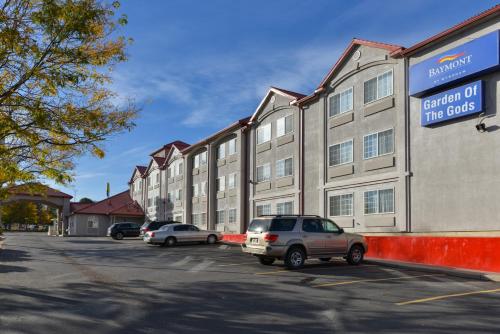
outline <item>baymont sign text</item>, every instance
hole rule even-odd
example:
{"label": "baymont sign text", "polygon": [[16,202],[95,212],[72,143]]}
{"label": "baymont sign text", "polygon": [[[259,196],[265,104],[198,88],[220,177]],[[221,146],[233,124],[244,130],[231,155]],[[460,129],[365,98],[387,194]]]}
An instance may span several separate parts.
{"label": "baymont sign text", "polygon": [[415,96],[420,96],[443,85],[455,83],[471,76],[500,67],[500,42],[499,31],[496,30],[459,46],[413,65],[409,68],[410,95]]}

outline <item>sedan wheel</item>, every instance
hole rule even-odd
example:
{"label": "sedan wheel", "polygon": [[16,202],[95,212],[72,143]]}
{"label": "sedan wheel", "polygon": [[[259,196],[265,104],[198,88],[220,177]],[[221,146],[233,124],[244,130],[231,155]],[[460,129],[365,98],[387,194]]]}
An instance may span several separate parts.
{"label": "sedan wheel", "polygon": [[176,243],[176,239],[172,237],[170,237],[166,239],[164,243],[165,246],[170,247],[174,246]]}
{"label": "sedan wheel", "polygon": [[209,244],[213,244],[217,242],[217,237],[213,235],[209,235],[207,238],[207,243]]}
{"label": "sedan wheel", "polygon": [[352,265],[356,265],[360,264],[363,260],[364,254],[364,248],[359,245],[355,245],[351,247],[347,256],[347,262]]}

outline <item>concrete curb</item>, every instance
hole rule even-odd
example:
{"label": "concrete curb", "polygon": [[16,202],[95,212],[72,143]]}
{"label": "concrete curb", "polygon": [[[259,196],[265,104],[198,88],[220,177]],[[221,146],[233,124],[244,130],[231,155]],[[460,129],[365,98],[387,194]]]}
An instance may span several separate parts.
{"label": "concrete curb", "polygon": [[365,261],[367,263],[375,264],[383,266],[396,268],[417,270],[432,273],[439,273],[462,278],[486,281],[500,282],[500,273],[486,272],[457,268],[437,266],[433,266],[421,264],[407,262],[387,260],[380,259],[374,258],[366,258]]}

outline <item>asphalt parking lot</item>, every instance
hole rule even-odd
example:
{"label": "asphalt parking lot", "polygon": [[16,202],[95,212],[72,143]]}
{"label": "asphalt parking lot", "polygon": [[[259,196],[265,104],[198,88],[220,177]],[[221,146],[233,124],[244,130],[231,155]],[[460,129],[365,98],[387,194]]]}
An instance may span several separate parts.
{"label": "asphalt parking lot", "polygon": [[269,266],[262,266],[251,256],[242,253],[238,247],[223,245],[189,245],[166,248],[146,245],[139,239],[117,241],[104,238],[71,238],[49,237],[40,233],[8,233],[0,254],[0,333],[212,333],[357,333],[374,332],[397,333],[498,333],[500,326],[500,284],[369,264],[350,266],[340,259],[327,263],[309,261],[305,268],[297,271],[286,270],[281,261]]}

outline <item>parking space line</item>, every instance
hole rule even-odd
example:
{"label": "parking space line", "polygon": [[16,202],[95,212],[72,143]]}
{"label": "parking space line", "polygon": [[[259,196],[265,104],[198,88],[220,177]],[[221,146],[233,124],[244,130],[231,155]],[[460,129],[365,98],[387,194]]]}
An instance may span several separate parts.
{"label": "parking space line", "polygon": [[395,303],[396,305],[401,306],[412,304],[428,302],[438,300],[459,297],[472,295],[483,294],[495,293],[500,292],[500,287],[499,289],[483,290],[466,292],[464,293],[460,293],[444,295],[425,298],[407,301],[403,302]]}
{"label": "parking space line", "polygon": [[413,279],[418,278],[425,277],[446,276],[443,274],[427,274],[425,275],[408,276],[396,277],[387,278],[375,279],[363,279],[359,280],[343,281],[337,282],[325,283],[314,285],[311,286],[313,287],[325,287],[343,285],[354,284],[359,283],[372,282],[383,281],[396,280]]}
{"label": "parking space line", "polygon": [[216,265],[220,267],[236,266],[252,264],[256,264],[256,263],[254,260],[253,262],[237,263],[228,264],[224,264]]}
{"label": "parking space line", "polygon": [[[328,269],[335,270],[347,268],[352,269],[356,267],[350,267],[352,266],[346,267],[340,267],[326,266],[324,267],[316,267],[304,268],[296,270],[285,270],[287,269],[274,271],[260,272],[254,274],[257,275],[270,275],[287,272],[288,273],[301,273],[305,271],[318,270],[323,270]],[[364,265],[362,266],[356,268],[370,267],[377,266],[375,265]]]}

